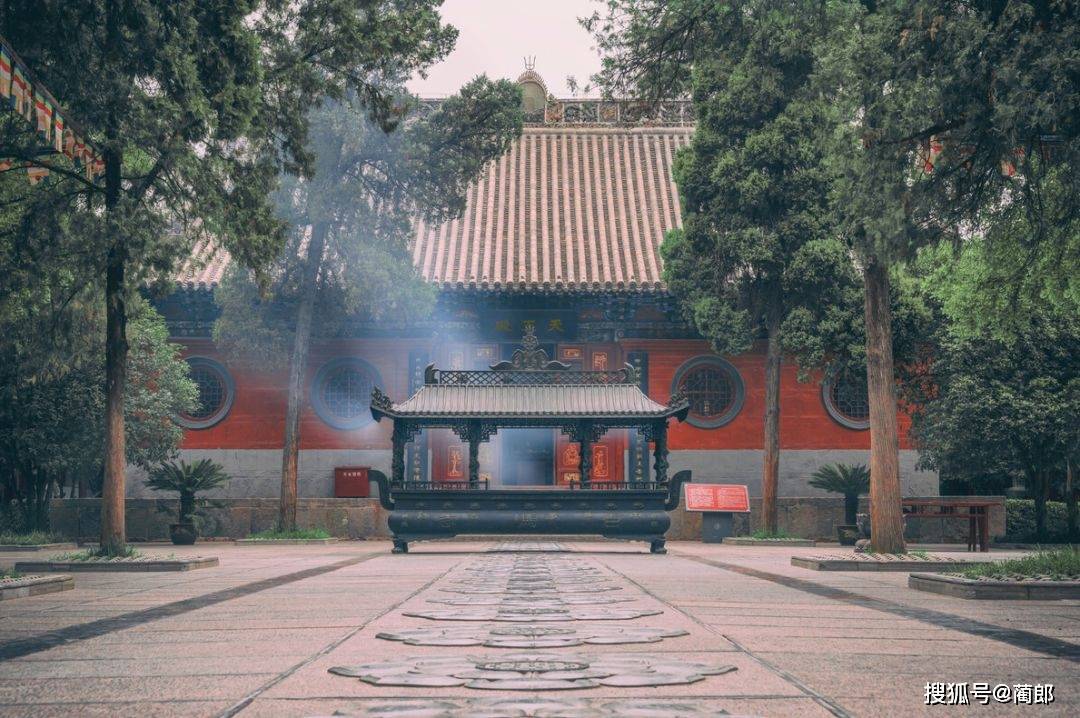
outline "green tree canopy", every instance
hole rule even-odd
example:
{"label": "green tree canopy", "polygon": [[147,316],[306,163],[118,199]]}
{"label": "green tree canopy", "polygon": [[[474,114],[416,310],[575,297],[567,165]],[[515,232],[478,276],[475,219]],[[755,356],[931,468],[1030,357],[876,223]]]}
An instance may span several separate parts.
{"label": "green tree canopy", "polygon": [[3,154],[48,167],[58,182],[70,183],[81,194],[88,217],[82,239],[86,263],[96,268],[106,299],[106,461],[101,544],[107,553],[124,547],[124,398],[129,341],[127,303],[135,286],[151,275],[169,276],[179,260],[187,258],[196,238],[211,238],[227,248],[237,262],[264,271],[283,245],[284,227],[268,199],[281,171],[306,175],[314,171],[308,145],[308,110],[326,100],[358,95],[374,121],[391,125],[397,113],[394,96],[385,94],[386,78],[402,78],[423,70],[450,50],[457,32],[441,23],[435,0],[25,0],[5,3],[0,30],[104,154],[104,182],[96,183],[34,154],[22,155],[17,143],[5,143]]}
{"label": "green tree canopy", "polygon": [[[844,290],[855,286],[856,274],[843,245],[829,236],[828,187],[820,139],[829,117],[827,105],[812,82],[815,70],[814,43],[827,17],[818,3],[758,2],[738,8],[701,2],[693,9],[701,29],[695,35],[690,85],[698,124],[691,143],[678,157],[674,174],[683,200],[683,228],[670,233],[663,246],[665,280],[699,331],[722,354],[747,352],[758,338],[766,337],[763,515],[765,531],[776,532],[780,411],[779,384],[785,322],[797,311],[798,333],[788,348],[812,345],[816,319],[852,295]],[[682,3],[670,12],[688,12],[690,3]],[[825,351],[802,354],[823,361]]]}

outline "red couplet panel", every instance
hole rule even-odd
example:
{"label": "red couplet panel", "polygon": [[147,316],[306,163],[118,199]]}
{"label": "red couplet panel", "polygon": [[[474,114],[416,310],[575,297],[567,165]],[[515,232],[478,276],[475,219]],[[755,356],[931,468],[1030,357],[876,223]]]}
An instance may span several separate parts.
{"label": "red couplet panel", "polygon": [[368,467],[336,467],[335,471],[334,496],[338,498],[366,498],[370,496],[370,489]]}
{"label": "red couplet panel", "polygon": [[750,512],[747,487],[743,485],[701,484],[685,484],[686,510],[710,512]]}

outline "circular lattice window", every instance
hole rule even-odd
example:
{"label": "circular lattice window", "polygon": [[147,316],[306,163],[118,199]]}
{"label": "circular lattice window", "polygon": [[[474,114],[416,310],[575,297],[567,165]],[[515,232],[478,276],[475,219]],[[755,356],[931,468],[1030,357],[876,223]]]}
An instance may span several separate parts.
{"label": "circular lattice window", "polygon": [[719,357],[711,356],[700,356],[686,362],[676,372],[672,386],[672,393],[681,393],[688,399],[690,406],[687,420],[690,424],[703,428],[717,428],[730,422],[740,412],[744,398],[744,387],[739,373],[731,364]]}
{"label": "circular lattice window", "polygon": [[176,417],[179,424],[190,429],[202,429],[211,427],[225,418],[232,406],[235,393],[234,383],[229,373],[221,363],[206,357],[190,357],[186,360],[190,367],[189,376],[196,386],[198,394],[196,402],[192,408]]}
{"label": "circular lattice window", "polygon": [[841,425],[851,429],[864,430],[869,428],[869,408],[867,384],[865,375],[849,371],[845,371],[824,381],[822,385],[822,395],[825,406],[831,417]]}
{"label": "circular lattice window", "polygon": [[377,371],[366,362],[353,358],[344,358],[331,361],[319,369],[312,387],[312,404],[316,412],[324,422],[338,429],[357,429],[373,421],[370,408],[372,390],[380,381]]}

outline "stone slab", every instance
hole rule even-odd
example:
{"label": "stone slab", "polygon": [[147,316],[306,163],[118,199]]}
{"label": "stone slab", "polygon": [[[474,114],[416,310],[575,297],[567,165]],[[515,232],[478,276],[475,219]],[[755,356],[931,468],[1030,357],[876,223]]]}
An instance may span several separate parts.
{"label": "stone slab", "polygon": [[235,540],[236,545],[325,545],[338,542],[339,539],[332,537],[331,538],[295,539],[253,539],[249,538]]}
{"label": "stone slab", "polygon": [[31,575],[0,580],[0,601],[70,590],[74,589],[74,581],[72,577],[67,575],[57,575],[43,576]]}
{"label": "stone slab", "polygon": [[961,567],[987,564],[989,560],[972,560],[935,557],[928,559],[904,559],[883,557],[879,555],[865,555],[861,557],[839,556],[792,556],[791,561],[792,566],[818,571],[855,571],[896,572],[905,571],[942,572],[953,571]]}
{"label": "stone slab", "polygon": [[763,546],[786,547],[814,547],[816,542],[809,539],[799,539],[795,538],[785,539],[759,539],[751,537],[725,537],[721,543],[738,546]]}
{"label": "stone slab", "polygon": [[58,543],[34,544],[25,545],[15,544],[0,544],[0,552],[32,552],[46,550],[62,550],[77,549],[77,544],[73,542],[62,542]]}
{"label": "stone slab", "polygon": [[192,557],[171,559],[155,558],[144,560],[122,561],[33,561],[17,562],[14,567],[17,572],[53,571],[70,572],[159,572],[186,571],[217,566],[219,562],[216,557]]}
{"label": "stone slab", "polygon": [[909,575],[908,586],[914,589],[958,598],[990,600],[1059,600],[1080,599],[1080,581],[982,581],[964,577],[922,573],[913,573]]}

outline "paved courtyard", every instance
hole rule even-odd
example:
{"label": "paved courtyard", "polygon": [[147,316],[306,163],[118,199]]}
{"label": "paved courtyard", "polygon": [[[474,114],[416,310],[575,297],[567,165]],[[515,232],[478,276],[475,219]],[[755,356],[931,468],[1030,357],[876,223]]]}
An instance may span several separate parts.
{"label": "paved courtyard", "polygon": [[941,597],[907,589],[907,573],[822,573],[791,567],[790,556],[807,550],[672,543],[666,556],[649,555],[644,544],[496,541],[417,544],[410,555],[390,555],[388,542],[353,542],[324,546],[241,546],[207,543],[188,550],[156,545],[146,553],[216,555],[221,566],[187,573],[78,573],[74,591],[0,602],[0,716],[317,716],[330,714],[396,716],[710,716],[714,715],[805,716],[941,715],[958,709],[924,705],[926,683],[1054,684],[1054,703],[1037,706],[972,705],[958,710],[992,715],[1076,715],[1080,710],[1080,604],[1076,602],[983,602]]}

